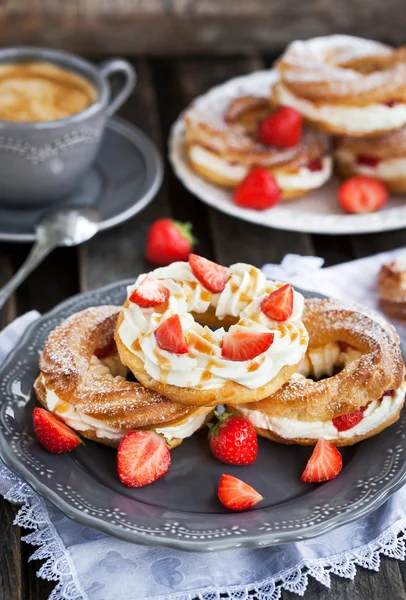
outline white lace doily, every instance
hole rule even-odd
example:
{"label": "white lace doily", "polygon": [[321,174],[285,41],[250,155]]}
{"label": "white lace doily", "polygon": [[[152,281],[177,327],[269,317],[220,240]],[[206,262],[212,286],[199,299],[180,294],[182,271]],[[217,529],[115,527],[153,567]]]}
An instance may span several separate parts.
{"label": "white lace doily", "polygon": [[[268,548],[227,551],[220,553],[193,553],[130,544],[74,523],[36,494],[24,483],[3,466],[0,470],[0,493],[9,501],[22,505],[14,523],[34,531],[23,538],[27,542],[38,547],[31,558],[46,560],[38,572],[38,576],[57,583],[50,600],[102,600],[108,598],[119,598],[123,600],[224,600],[248,600],[256,597],[262,600],[279,600],[283,589],[304,596],[310,576],[325,586],[330,586],[331,574],[354,580],[358,566],[379,571],[381,554],[400,560],[405,560],[406,516],[406,486],[398,491],[390,500],[369,516],[315,539]],[[263,269],[271,276],[277,276],[300,286],[337,296],[345,289],[346,300],[362,301],[373,308],[377,301],[376,276],[381,264],[388,261],[401,251],[395,251],[321,270],[322,261],[313,257],[287,256],[281,265],[268,265]],[[29,313],[16,321],[0,334],[0,361],[36,315]],[[406,328],[399,329],[402,338],[406,341]]]}

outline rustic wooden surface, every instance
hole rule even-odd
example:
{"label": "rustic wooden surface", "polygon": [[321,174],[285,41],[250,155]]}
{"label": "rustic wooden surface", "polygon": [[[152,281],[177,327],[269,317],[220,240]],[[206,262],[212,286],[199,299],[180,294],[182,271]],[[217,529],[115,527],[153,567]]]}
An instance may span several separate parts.
{"label": "rustic wooden surface", "polygon": [[262,51],[278,51],[292,39],[332,34],[338,32],[385,40],[395,44],[405,44],[406,13],[403,0],[339,0],[309,0],[302,2],[293,0],[59,0],[1,0],[0,5],[0,39],[3,46],[16,44],[53,46],[84,53],[96,53],[100,52],[165,54],[204,53],[211,54]]}
{"label": "rustic wooden surface", "polygon": [[[153,220],[164,215],[172,215],[178,219],[192,221],[199,243],[198,252],[225,264],[243,260],[259,266],[266,262],[280,261],[286,252],[313,253],[323,256],[329,265],[384,250],[405,245],[405,230],[376,235],[332,237],[283,232],[268,229],[231,218],[199,202],[185,191],[168,167],[164,183],[155,201],[142,213],[119,227],[101,234],[78,249],[61,249],[53,253],[24,284],[0,315],[0,327],[16,315],[34,307],[43,313],[76,291],[94,288],[124,277],[132,277],[149,266],[143,257],[146,229]],[[170,125],[179,112],[192,97],[229,77],[269,64],[271,58],[249,57],[251,58],[155,60],[139,60],[135,62],[139,77],[137,91],[122,111],[122,115],[139,126],[152,137],[163,153]],[[17,509],[1,499],[0,504],[0,600],[46,600],[54,585],[37,579],[34,574],[40,565],[36,562],[28,563],[28,558],[33,549],[20,541],[23,532],[11,524]],[[406,564],[383,557],[379,574],[360,569],[354,582],[332,576],[332,588],[328,590],[311,579],[306,597],[310,599],[331,600],[390,600],[406,600]],[[25,245],[0,244],[0,286],[23,260],[30,248]],[[298,597],[284,591],[282,600],[292,600]]]}

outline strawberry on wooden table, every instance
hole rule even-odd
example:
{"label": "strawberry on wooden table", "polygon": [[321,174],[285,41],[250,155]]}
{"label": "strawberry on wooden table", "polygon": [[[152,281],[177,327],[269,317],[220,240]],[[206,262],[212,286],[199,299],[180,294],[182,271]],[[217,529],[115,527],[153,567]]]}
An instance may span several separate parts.
{"label": "strawberry on wooden table", "polygon": [[334,478],[342,471],[342,457],[339,451],[334,445],[322,438],[320,438],[317,443],[303,473],[300,479],[304,482],[315,483],[325,482]]}
{"label": "strawberry on wooden table", "polygon": [[230,510],[235,511],[244,511],[254,506],[264,498],[253,488],[241,480],[228,474],[223,474],[220,480],[218,490],[218,498],[223,505]]}
{"label": "strawberry on wooden table", "polygon": [[353,213],[368,213],[376,211],[382,208],[386,203],[388,199],[388,191],[384,184],[380,181],[371,177],[363,175],[358,175],[351,178],[342,183],[338,191],[338,199],[342,208],[348,212]]}
{"label": "strawberry on wooden table", "polygon": [[132,302],[142,307],[147,308],[153,307],[165,303],[169,298],[169,289],[148,274],[142,281],[138,287],[134,290],[129,299]]}
{"label": "strawberry on wooden table", "polygon": [[234,200],[237,205],[245,208],[249,208],[257,210],[263,210],[271,208],[277,204],[281,198],[281,192],[275,178],[267,169],[261,168],[257,168],[250,172],[234,191]]}
{"label": "strawberry on wooden table", "polygon": [[228,268],[195,254],[190,254],[189,259],[189,264],[194,275],[206,289],[214,293],[219,293],[223,291],[230,277],[230,273]]}
{"label": "strawberry on wooden table", "polygon": [[256,431],[254,427],[250,421],[241,416],[236,416],[226,413],[220,414],[215,411],[215,415],[217,419],[217,423],[209,423],[209,446],[214,456],[219,460],[227,464],[238,465],[247,465],[251,464],[256,460],[258,452],[258,443]]}
{"label": "strawberry on wooden table", "polygon": [[298,111],[289,107],[285,106],[280,108],[261,122],[258,129],[258,136],[261,142],[267,145],[283,148],[292,147],[296,146],[301,140],[303,124],[303,117]]}
{"label": "strawberry on wooden table", "polygon": [[230,331],[224,334],[222,342],[222,357],[234,361],[244,361],[253,359],[267,350],[273,342],[275,336],[271,333],[265,333],[252,331],[244,331],[238,330],[236,331]]}
{"label": "strawberry on wooden table", "polygon": [[277,321],[284,321],[290,318],[293,312],[294,294],[292,286],[287,284],[269,294],[261,303],[261,310],[269,319]]}
{"label": "strawberry on wooden table", "polygon": [[130,487],[141,487],[152,483],[164,476],[169,470],[171,463],[171,455],[163,437],[152,431],[143,430],[139,430],[128,433],[121,441],[118,450],[117,460],[118,474],[121,482]]}
{"label": "strawberry on wooden table", "polygon": [[61,420],[53,414],[43,408],[35,407],[33,413],[33,418],[34,430],[37,437],[42,446],[52,453],[59,454],[69,452],[81,444],[81,440],[78,435]]}
{"label": "strawberry on wooden table", "polygon": [[349,430],[356,426],[363,418],[363,408],[361,408],[351,413],[349,413],[332,419],[333,424],[339,432]]}
{"label": "strawberry on wooden table", "polygon": [[179,316],[175,314],[163,321],[155,331],[155,335],[157,343],[160,348],[169,352],[180,354],[184,354],[188,352],[188,346],[186,338],[184,334]]}
{"label": "strawberry on wooden table", "polygon": [[147,237],[146,252],[146,258],[152,263],[157,265],[164,266],[176,261],[185,261],[191,252],[195,241],[191,232],[192,227],[190,223],[182,223],[168,218],[164,218],[156,221],[150,226]]}

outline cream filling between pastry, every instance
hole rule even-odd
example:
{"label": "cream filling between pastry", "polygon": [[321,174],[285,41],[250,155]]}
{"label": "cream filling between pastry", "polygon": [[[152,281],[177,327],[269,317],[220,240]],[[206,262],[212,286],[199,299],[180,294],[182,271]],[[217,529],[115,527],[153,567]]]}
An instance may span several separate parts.
{"label": "cream filling between pastry", "polygon": [[[93,431],[98,438],[103,438],[115,441],[120,440],[132,430],[125,430],[112,427],[91,416],[85,414],[79,410],[72,404],[60,399],[54,391],[46,387],[44,378],[41,374],[41,381],[44,386],[46,393],[45,402],[48,409],[60,418],[70,427],[78,432],[89,430]],[[173,439],[184,439],[190,436],[198,430],[203,424],[207,416],[206,414],[189,417],[184,421],[173,426],[161,427],[150,427],[155,431],[169,441]],[[115,357],[110,360],[109,358],[99,360],[96,356],[92,356],[90,363],[90,368],[99,375],[122,375],[123,369],[127,370]],[[117,373],[117,367],[122,366],[119,369],[120,373]]]}
{"label": "cream filling between pastry", "polygon": [[283,439],[317,439],[321,437],[327,440],[344,439],[365,435],[387,421],[391,417],[396,414],[404,401],[406,392],[406,384],[403,383],[394,396],[384,395],[382,399],[371,402],[364,411],[363,419],[351,429],[344,431],[338,431],[332,421],[323,422],[319,421],[311,422],[285,418],[275,418],[262,412],[246,408],[240,407],[238,409],[255,427],[271,431]]}
{"label": "cream filling between pastry", "polygon": [[299,97],[294,94],[280,81],[277,86],[277,99],[280,104],[289,106],[296,109],[309,119],[323,122],[342,129],[349,134],[382,132],[398,128],[406,124],[406,103],[398,103],[391,107],[380,103],[363,106],[354,106],[324,103],[317,104],[308,100]]}
{"label": "cream filling between pastry", "polygon": [[337,160],[345,164],[349,165],[352,170],[360,174],[372,176],[380,179],[387,180],[402,178],[406,178],[406,157],[389,158],[380,160],[375,166],[363,164],[359,164],[357,161],[357,155],[347,150],[338,150],[336,154]]}
{"label": "cream filling between pastry", "polygon": [[[332,167],[332,159],[329,155],[322,158],[322,168],[317,171],[313,171],[306,167],[302,167],[293,173],[279,173],[273,170],[272,172],[279,186],[282,190],[307,190],[321,187],[331,177]],[[192,162],[204,168],[214,172],[230,182],[234,182],[236,186],[248,175],[250,168],[242,164],[235,163],[231,163],[214,153],[199,145],[193,145],[189,151],[189,155]]]}

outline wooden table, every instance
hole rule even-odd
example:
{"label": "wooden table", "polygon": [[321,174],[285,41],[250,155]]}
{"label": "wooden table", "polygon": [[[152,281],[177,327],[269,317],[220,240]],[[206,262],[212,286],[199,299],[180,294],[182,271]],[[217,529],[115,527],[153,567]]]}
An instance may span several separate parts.
{"label": "wooden table", "polygon": [[[316,236],[268,229],[229,217],[208,207],[191,196],[181,185],[167,166],[164,183],[156,199],[144,212],[119,227],[100,234],[78,249],[60,249],[55,251],[24,284],[0,315],[0,328],[19,314],[34,308],[42,312],[48,311],[58,302],[77,292],[98,287],[119,279],[132,278],[149,268],[144,258],[145,235],[149,224],[159,217],[171,215],[179,220],[192,222],[199,244],[195,247],[198,253],[227,265],[241,260],[259,266],[267,262],[279,262],[287,252],[324,256],[327,266],[404,245],[406,241],[405,230],[373,235],[332,237],[320,235]],[[139,78],[136,93],[122,111],[121,115],[136,124],[154,140],[164,155],[170,126],[182,108],[195,96],[230,77],[249,72],[271,63],[271,58],[254,56],[249,58],[172,59],[134,60]],[[1,499],[0,504],[0,600],[46,600],[54,585],[37,579],[35,573],[41,564],[37,562],[27,563],[33,548],[21,542],[23,532],[12,524],[17,509]],[[310,579],[307,597],[312,599],[393,600],[406,600],[406,564],[383,557],[379,574],[360,569],[355,582],[333,577],[331,591]],[[0,244],[0,285],[4,284],[25,258],[29,249],[28,245]],[[281,597],[285,600],[298,597],[285,591]]]}

